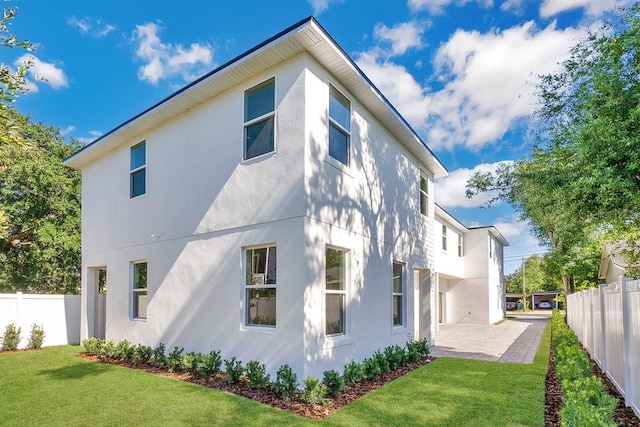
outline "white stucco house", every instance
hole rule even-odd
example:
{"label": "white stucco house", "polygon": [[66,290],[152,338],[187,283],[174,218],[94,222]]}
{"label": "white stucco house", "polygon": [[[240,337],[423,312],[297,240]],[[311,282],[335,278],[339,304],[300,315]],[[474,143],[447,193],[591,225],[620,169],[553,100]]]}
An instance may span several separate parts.
{"label": "white stucco house", "polygon": [[434,267],[437,302],[438,323],[443,324],[460,323],[491,324],[505,318],[506,287],[504,282],[503,265],[503,248],[509,244],[496,227],[466,227],[435,203],[435,221],[434,244],[435,258]]}
{"label": "white stucco house", "polygon": [[[325,369],[339,369],[350,360],[361,360],[380,348],[424,337],[432,343],[437,325],[436,308],[433,179],[447,175],[446,169],[403,118],[314,18],[307,18],[202,77],[97,139],[66,160],[64,164],[82,171],[82,280],[81,337],[102,336],[116,341],[126,339],[134,343],[185,347],[185,351],[221,350],[223,357],[263,361],[271,374],[287,362],[300,376],[320,376]],[[106,311],[99,310],[99,285],[105,269],[107,280]]]}
{"label": "white stucco house", "polygon": [[[625,257],[625,251],[633,251],[629,246],[629,244],[625,241],[608,242],[603,246],[600,265],[599,269],[598,278],[602,280],[607,284],[618,282],[625,278],[629,270],[629,263]],[[640,242],[638,242],[636,247],[640,247]]]}

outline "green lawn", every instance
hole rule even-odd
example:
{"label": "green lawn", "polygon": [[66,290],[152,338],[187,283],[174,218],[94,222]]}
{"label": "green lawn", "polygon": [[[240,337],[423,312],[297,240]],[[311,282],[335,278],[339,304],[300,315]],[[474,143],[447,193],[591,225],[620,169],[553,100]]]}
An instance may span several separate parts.
{"label": "green lawn", "polygon": [[52,347],[39,351],[0,354],[0,425],[23,426],[30,425],[93,425],[223,425],[235,426],[310,425],[459,426],[543,426],[544,384],[548,361],[550,329],[547,325],[534,365],[523,365],[441,358],[369,394],[322,421],[313,421],[252,402],[243,398],[175,380],[121,367],[86,361],[74,357],[82,348],[71,346]]}

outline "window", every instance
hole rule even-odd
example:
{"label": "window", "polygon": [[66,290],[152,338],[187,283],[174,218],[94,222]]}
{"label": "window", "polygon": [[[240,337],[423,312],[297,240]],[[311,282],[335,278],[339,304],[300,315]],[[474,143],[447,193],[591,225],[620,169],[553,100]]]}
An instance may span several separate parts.
{"label": "window", "polygon": [[346,252],[341,250],[327,247],[326,252],[325,311],[326,322],[325,329],[326,335],[340,335],[345,334],[346,294]]}
{"label": "window", "polygon": [[255,326],[263,326],[276,327],[276,246],[269,246],[246,249],[246,257],[245,318],[246,325]]}
{"label": "window", "polygon": [[442,249],[443,251],[447,251],[447,229],[446,225],[442,225]]}
{"label": "window", "polygon": [[147,262],[136,262],[132,264],[132,318],[137,319],[147,319]]}
{"label": "window", "polygon": [[246,91],[244,97],[244,160],[249,159],[274,151],[274,128],[275,114],[274,110],[275,100],[275,79],[273,78]]}
{"label": "window", "polygon": [[393,265],[393,280],[392,287],[393,309],[393,326],[404,326],[404,306],[405,308],[404,299],[404,265],[400,263],[394,262]]}
{"label": "window", "polygon": [[146,193],[146,143],[143,141],[131,147],[130,152],[130,199]]}
{"label": "window", "polygon": [[351,118],[350,101],[332,85],[330,85],[329,116],[329,155],[333,158],[345,165],[349,165],[350,141],[350,124]]}
{"label": "window", "polygon": [[458,234],[458,256],[461,257],[463,256],[463,236],[460,234]]}
{"label": "window", "polygon": [[421,171],[420,178],[419,188],[420,196],[420,212],[424,215],[428,215],[428,181]]}
{"label": "window", "polygon": [[489,257],[490,259],[493,258],[494,252],[494,242],[492,238],[490,236],[489,238]]}

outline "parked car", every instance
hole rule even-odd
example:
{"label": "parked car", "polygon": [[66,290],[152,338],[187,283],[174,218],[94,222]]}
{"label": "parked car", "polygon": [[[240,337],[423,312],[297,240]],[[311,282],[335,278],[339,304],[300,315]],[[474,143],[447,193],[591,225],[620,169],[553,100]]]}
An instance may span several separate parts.
{"label": "parked car", "polygon": [[506,302],[506,310],[508,311],[512,311],[516,310],[517,306],[516,302]]}
{"label": "parked car", "polygon": [[551,303],[547,301],[543,301],[539,303],[538,308],[541,309],[551,309],[552,307]]}

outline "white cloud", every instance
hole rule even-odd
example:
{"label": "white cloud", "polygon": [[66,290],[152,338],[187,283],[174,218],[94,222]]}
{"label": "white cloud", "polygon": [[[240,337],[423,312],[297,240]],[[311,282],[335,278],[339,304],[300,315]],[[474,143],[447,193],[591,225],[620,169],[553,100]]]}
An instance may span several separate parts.
{"label": "white cloud", "polygon": [[579,8],[583,8],[585,13],[590,16],[598,16],[604,12],[609,11],[617,7],[628,5],[632,3],[632,0],[545,0],[540,7],[540,16],[545,17],[549,17],[557,15],[563,12]]}
{"label": "white cloud", "polygon": [[71,125],[70,125],[65,128],[61,129],[60,130],[60,134],[64,136],[68,135],[74,131],[76,130],[75,126]]}
{"label": "white cloud", "polygon": [[525,3],[524,0],[506,0],[501,4],[500,8],[502,11],[509,12],[513,12],[518,14],[522,12]]}
{"label": "white cloud", "polygon": [[420,48],[423,44],[421,39],[425,28],[415,22],[407,22],[405,23],[398,24],[390,28],[382,24],[375,25],[374,36],[380,40],[391,43],[391,55],[401,55],[411,48]]}
{"label": "white cloud", "polygon": [[313,16],[317,16],[327,9],[331,3],[340,2],[342,2],[342,0],[307,0],[310,5],[312,6],[313,10]]}
{"label": "white cloud", "polygon": [[192,43],[189,48],[185,48],[181,45],[165,44],[159,38],[160,27],[154,23],[148,23],[141,25],[137,25],[133,33],[133,41],[137,44],[136,57],[147,63],[140,67],[138,76],[141,80],[156,84],[159,80],[179,75],[186,81],[190,80],[205,67],[210,67],[212,63],[213,49],[209,44]]}
{"label": "white cloud", "polygon": [[[59,68],[53,63],[44,62],[32,54],[24,54],[14,61],[14,65],[18,66],[26,62],[30,62],[29,74],[35,77],[38,81],[41,81],[37,79],[44,79],[43,82],[55,89],[59,89],[68,87],[68,80],[63,70]],[[27,89],[32,92],[36,92],[38,91],[36,83],[32,81],[27,81]]]}
{"label": "white cloud", "polygon": [[78,18],[76,16],[72,16],[67,19],[67,24],[78,29],[82,34],[88,34],[96,38],[100,38],[104,37],[117,28],[114,25],[102,23],[101,21],[90,17]]}
{"label": "white cloud", "polygon": [[432,14],[441,14],[446,6],[452,3],[454,3],[459,6],[472,2],[476,2],[487,9],[493,5],[493,0],[408,0],[407,4],[410,10],[414,11],[425,10]]}
{"label": "white cloud", "polygon": [[435,187],[435,201],[444,208],[453,208],[457,207],[472,208],[478,208],[496,196],[494,193],[487,193],[479,195],[469,199],[465,196],[466,184],[469,178],[477,172],[494,172],[500,164],[511,163],[511,161],[505,161],[488,164],[482,164],[478,165],[472,169],[462,168],[450,172],[448,176],[437,180]]}
{"label": "white cloud", "polygon": [[463,145],[472,150],[478,150],[483,146],[497,141],[534,111],[537,99],[534,94],[534,85],[537,75],[551,73],[566,56],[570,48],[585,34],[584,30],[575,28],[557,29],[555,22],[543,29],[537,28],[533,20],[505,30],[493,30],[487,33],[475,31],[458,30],[438,48],[433,64],[437,81],[443,86],[435,91],[418,83],[406,68],[390,61],[378,47],[362,53],[356,59],[357,63],[382,92],[417,131],[426,134],[426,141],[434,149],[442,148],[451,150],[457,145]]}

